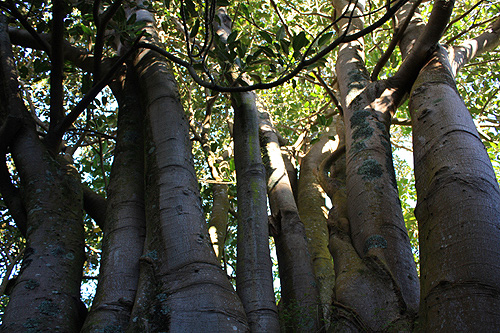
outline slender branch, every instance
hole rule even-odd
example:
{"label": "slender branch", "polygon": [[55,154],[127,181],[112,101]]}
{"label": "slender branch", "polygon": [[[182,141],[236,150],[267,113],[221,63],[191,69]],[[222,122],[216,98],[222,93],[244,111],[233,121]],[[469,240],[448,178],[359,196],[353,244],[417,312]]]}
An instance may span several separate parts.
{"label": "slender branch", "polygon": [[270,0],[270,2],[272,6],[279,18],[283,26],[284,27],[288,37],[291,39],[292,37],[291,32],[290,34],[289,28],[284,19],[282,14],[277,6],[276,2],[274,0]]}
{"label": "slender branch", "polygon": [[339,111],[342,116],[343,114],[343,109],[340,103],[335,95],[328,85],[324,80],[319,72],[320,71],[313,71],[313,72],[315,76],[318,80],[321,85],[327,92],[330,98],[336,107]]}
{"label": "slender branch", "polygon": [[104,44],[104,40],[106,28],[108,23],[119,9],[123,1],[124,0],[117,0],[110,5],[102,15],[99,15],[98,10],[101,1],[96,1],[94,4],[94,19],[97,29],[96,37],[94,45],[94,84],[100,79],[101,73],[101,61],[103,52]]}
{"label": "slender branch", "polygon": [[50,83],[50,118],[49,131],[53,130],[64,116],[64,102],[63,79],[63,67],[64,65],[63,50],[64,18],[65,16],[63,0],[53,0],[52,17],[51,60]]}
{"label": "slender branch", "polygon": [[380,72],[387,62],[392,54],[397,45],[403,36],[416,10],[420,4],[422,0],[415,1],[403,23],[400,27],[397,32],[394,36],[386,50],[377,63],[371,75],[371,80],[376,81]]}
{"label": "slender branch", "polygon": [[[447,26],[445,30],[445,33],[456,23],[460,21],[466,17],[468,15],[476,8],[485,1],[483,0],[481,0],[479,1],[467,10],[461,15],[450,21]],[[449,44],[450,42],[451,41],[448,41],[444,44]]]}
{"label": "slender branch", "polygon": [[106,189],[108,188],[108,184],[107,177],[105,172],[104,163],[103,149],[102,142],[102,138],[99,138],[98,142],[99,146],[98,152],[100,163],[100,167],[103,178],[104,184],[104,188]]}
{"label": "slender branch", "polygon": [[445,44],[449,45],[462,36],[474,29],[485,24],[492,22],[500,18],[500,15],[495,15],[497,16],[487,19],[487,20],[476,23],[473,24],[448,40]]}

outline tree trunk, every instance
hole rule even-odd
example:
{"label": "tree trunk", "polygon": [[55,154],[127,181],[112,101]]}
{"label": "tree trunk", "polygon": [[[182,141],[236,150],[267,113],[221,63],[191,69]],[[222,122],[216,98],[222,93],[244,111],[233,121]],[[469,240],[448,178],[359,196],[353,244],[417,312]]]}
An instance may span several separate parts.
{"label": "tree trunk", "polygon": [[0,31],[1,37],[0,51],[1,55],[0,72],[1,83],[0,104],[9,105],[11,114],[23,117],[23,124],[10,146],[12,157],[18,170],[22,188],[22,198],[27,217],[27,244],[21,269],[11,294],[11,298],[3,317],[0,330],[4,332],[39,331],[57,331],[62,327],[71,332],[79,331],[87,311],[80,299],[80,286],[84,256],[84,238],[82,208],[82,192],[79,178],[73,166],[62,158],[56,160],[43,145],[37,135],[33,119],[24,106],[20,96],[16,70],[13,68],[14,60],[6,32],[6,26],[2,22]]}
{"label": "tree trunk", "polygon": [[300,219],[291,185],[276,133],[268,113],[264,111],[259,111],[261,142],[266,162],[267,176],[267,186],[271,211],[275,229],[274,239],[276,244],[276,251],[278,259],[281,287],[281,301],[284,306],[280,309],[282,321],[282,328],[299,332],[306,332],[317,331],[321,328],[319,295],[317,290],[317,286],[307,245],[304,226]]}
{"label": "tree trunk", "polygon": [[209,232],[216,256],[219,261],[223,260],[224,256],[225,241],[226,237],[228,216],[230,205],[228,194],[228,184],[213,184],[212,186],[213,199],[212,214],[209,224]]}
{"label": "tree trunk", "polygon": [[[129,328],[130,332],[146,331],[194,332],[205,331],[248,331],[246,320],[241,303],[215,257],[206,228],[192,156],[187,118],[180,103],[176,84],[165,59],[148,50],[142,50],[134,60],[145,102],[146,111],[145,134],[145,168],[146,236],[144,253],[140,260],[141,270],[139,285]],[[158,41],[152,15],[144,10],[137,10],[137,20],[145,22],[152,42]]]}
{"label": "tree trunk", "polygon": [[334,141],[329,138],[336,135],[335,126],[332,126],[329,131],[323,134],[318,142],[316,142],[302,159],[300,166],[300,171],[298,185],[297,204],[300,218],[304,225],[306,234],[309,252],[311,256],[313,271],[317,282],[320,301],[322,308],[322,316],[328,321],[331,314],[331,305],[335,280],[333,262],[332,257],[328,249],[327,209],[325,205],[326,194],[320,184],[317,175],[317,171],[321,162],[337,147],[338,140]]}
{"label": "tree trunk", "polygon": [[236,283],[237,291],[244,305],[252,332],[279,332],[279,324],[273,288],[272,267],[269,249],[269,235],[267,206],[266,175],[261,156],[258,127],[258,113],[255,94],[251,93],[232,94],[232,103],[235,114],[234,119],[234,131],[233,135],[235,151],[235,164],[237,179],[238,219]]}
{"label": "tree trunk", "polygon": [[139,93],[137,89],[138,81],[133,70],[130,66],[126,77],[122,77],[114,91],[119,104],[117,134],[117,141],[108,192],[106,215],[106,220],[103,229],[104,235],[98,285],[91,310],[82,331],[87,332],[114,330],[124,331],[128,325],[131,311],[137,289],[139,274],[139,258],[143,251],[145,232],[144,192],[143,176],[144,172],[143,147],[143,119],[144,115]]}
{"label": "tree trunk", "polygon": [[445,49],[439,48],[429,63],[425,66],[413,88],[409,106],[412,118],[415,173],[418,201],[415,213],[419,223],[422,294],[421,314],[423,331],[470,331],[491,332],[497,330],[500,324],[500,270],[497,264],[500,260],[499,244],[500,240],[500,192],[490,161],[470,115],[456,89]]}

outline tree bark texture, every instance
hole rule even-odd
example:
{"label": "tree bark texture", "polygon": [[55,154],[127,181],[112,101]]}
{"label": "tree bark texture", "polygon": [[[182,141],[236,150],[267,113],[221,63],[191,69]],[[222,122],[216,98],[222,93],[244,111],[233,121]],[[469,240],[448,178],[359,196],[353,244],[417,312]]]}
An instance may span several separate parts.
{"label": "tree bark texture", "polygon": [[[194,332],[199,331],[247,331],[246,317],[240,301],[216,260],[205,223],[192,156],[188,123],[179,98],[176,84],[165,59],[148,50],[142,50],[135,58],[134,64],[138,74],[146,109],[145,134],[145,191],[146,213],[146,244],[141,261],[141,271],[138,290],[129,328],[129,332],[146,331]],[[144,10],[138,10],[136,19],[145,21],[152,42],[158,41],[152,15]]]}
{"label": "tree bark texture", "polygon": [[228,194],[228,184],[213,184],[212,186],[213,199],[212,214],[209,224],[209,232],[216,256],[219,262],[223,260],[227,228],[228,217],[230,205]]}
{"label": "tree bark texture", "polygon": [[80,285],[84,255],[84,237],[82,207],[83,207],[81,185],[75,168],[63,158],[54,158],[41,143],[35,130],[35,125],[21,98],[10,43],[6,34],[6,25],[1,24],[1,40],[0,47],[1,59],[0,68],[1,88],[0,101],[2,105],[9,105],[9,113],[22,119],[22,126],[10,146],[12,157],[19,173],[23,206],[27,214],[27,244],[21,269],[11,294],[11,299],[2,318],[3,323],[0,328],[1,332],[42,331],[56,331],[62,327],[70,331],[79,331],[87,310],[80,300]]}
{"label": "tree bark texture", "polygon": [[431,60],[423,69],[413,87],[409,106],[412,118],[415,173],[418,200],[415,212],[419,225],[422,295],[421,314],[423,331],[495,331],[500,323],[500,268],[497,264],[500,258],[500,192],[490,161],[470,115],[456,89],[447,52],[441,47],[435,53]]}
{"label": "tree bark texture", "polygon": [[129,66],[126,78],[122,76],[119,82],[120,87],[115,88],[114,92],[119,104],[117,132],[117,140],[107,199],[106,220],[103,227],[104,235],[98,285],[91,309],[82,332],[88,332],[118,330],[124,331],[128,325],[137,287],[139,275],[139,258],[142,254],[145,235],[144,186],[143,122],[144,114],[139,92],[137,89],[138,83],[133,67]]}
{"label": "tree bark texture", "polygon": [[335,280],[333,262],[332,257],[328,249],[327,209],[325,205],[326,194],[321,186],[317,175],[317,171],[321,162],[338,146],[338,139],[335,141],[329,139],[336,136],[335,126],[332,126],[329,130],[321,136],[319,141],[314,144],[302,159],[300,166],[300,171],[298,185],[297,204],[300,218],[304,225],[309,251],[311,257],[313,270],[318,287],[319,296],[322,308],[322,315],[328,322],[331,313],[330,311]]}
{"label": "tree bark texture", "polygon": [[232,103],[234,111],[234,131],[233,136],[235,151],[235,165],[237,178],[238,216],[236,283],[237,291],[243,303],[252,332],[279,332],[279,323],[273,288],[272,266],[269,248],[269,233],[267,207],[266,174],[262,160],[259,140],[258,113],[255,93],[244,93],[232,94]]}
{"label": "tree bark texture", "polygon": [[311,258],[308,249],[304,226],[300,219],[292,188],[276,133],[269,115],[261,105],[259,115],[259,128],[262,148],[264,152],[267,175],[267,187],[271,211],[276,230],[274,237],[280,273],[282,311],[286,311],[282,315],[285,319],[281,325],[298,332],[308,332],[320,330],[321,325],[320,304],[316,281],[312,267]]}
{"label": "tree bark texture", "polygon": [[[397,101],[396,90],[389,87],[385,81],[371,82],[364,64],[364,48],[363,39],[340,46],[336,67],[344,113],[346,140],[346,187],[350,233],[354,247],[361,258],[370,257],[377,258],[377,262],[387,266],[387,270],[394,276],[396,288],[400,290],[408,313],[417,313],[419,303],[419,282],[407,232],[402,214],[393,165],[389,129],[391,117],[395,110]],[[341,22],[342,29],[354,31],[363,27],[363,21],[354,18],[350,27],[347,18]],[[356,15],[364,12],[364,2],[360,1],[353,10]],[[382,316],[382,313],[366,313],[367,317]],[[337,12],[347,5],[338,3]]]}

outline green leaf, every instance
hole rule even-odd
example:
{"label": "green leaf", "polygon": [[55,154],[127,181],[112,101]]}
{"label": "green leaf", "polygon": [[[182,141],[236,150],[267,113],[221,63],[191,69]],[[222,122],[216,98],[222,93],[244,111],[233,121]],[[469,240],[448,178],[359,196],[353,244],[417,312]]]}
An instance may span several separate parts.
{"label": "green leaf", "polygon": [[227,0],[217,0],[217,6],[222,7],[229,6],[230,4],[231,3]]}
{"label": "green leaf", "polygon": [[263,53],[267,55],[267,56],[271,58],[275,58],[276,56],[275,54],[271,48],[267,46],[261,46],[260,48],[262,49]]}
{"label": "green leaf", "polygon": [[253,80],[256,83],[261,83],[262,81],[259,75],[251,73],[249,73],[249,75]]}
{"label": "green leaf", "polygon": [[278,30],[278,31],[276,35],[277,39],[279,40],[283,40],[285,38],[286,32],[284,26],[281,26]]}
{"label": "green leaf", "polygon": [[237,30],[233,30],[235,31],[232,31],[229,35],[227,39],[227,44],[231,44],[235,43],[236,39],[237,40],[239,33],[239,31]]}
{"label": "green leaf", "polygon": [[258,32],[259,34],[267,43],[272,44],[273,40],[273,39],[270,34],[265,31],[260,31]]}
{"label": "green leaf", "polygon": [[197,14],[195,5],[192,0],[184,0],[184,9],[188,17],[195,17],[199,16]]}
{"label": "green leaf", "polygon": [[317,44],[319,47],[323,46],[329,42],[333,35],[333,32],[330,32],[323,35],[318,39]]}
{"label": "green leaf", "polygon": [[200,20],[198,19],[196,19],[194,24],[191,30],[190,34],[190,38],[195,38],[199,31],[200,25]]}
{"label": "green leaf", "polygon": [[293,37],[292,45],[294,50],[296,51],[300,51],[301,49],[309,43],[309,41],[306,36],[305,32],[301,31],[298,35]]}

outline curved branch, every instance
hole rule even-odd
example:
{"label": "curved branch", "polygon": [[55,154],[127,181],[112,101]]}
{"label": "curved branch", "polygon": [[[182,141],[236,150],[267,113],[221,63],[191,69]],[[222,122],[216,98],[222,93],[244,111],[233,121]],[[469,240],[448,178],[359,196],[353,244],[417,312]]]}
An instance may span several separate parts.
{"label": "curved branch", "polygon": [[283,84],[295,77],[299,72],[308,66],[313,64],[325,56],[341,44],[350,42],[362,37],[380,27],[392,17],[398,9],[410,0],[404,0],[397,3],[392,7],[375,23],[355,33],[348,35],[345,33],[332,42],[332,43],[312,57],[308,59],[303,58],[295,68],[287,74],[272,82],[266,83],[259,83],[251,85],[246,85],[227,87],[203,80],[198,74],[194,68],[190,63],[155,45],[142,42],[137,45],[141,48],[150,49],[164,56],[169,60],[177,64],[186,68],[195,82],[204,87],[219,92],[246,92],[254,90],[272,88]]}
{"label": "curved branch", "polygon": [[444,32],[453,10],[455,0],[437,0],[435,3],[428,22],[422,33],[417,40],[409,55],[405,59],[396,74],[387,80],[391,84],[396,83],[395,86],[404,90],[409,89],[416,78],[422,66],[438,45],[440,39]]}

